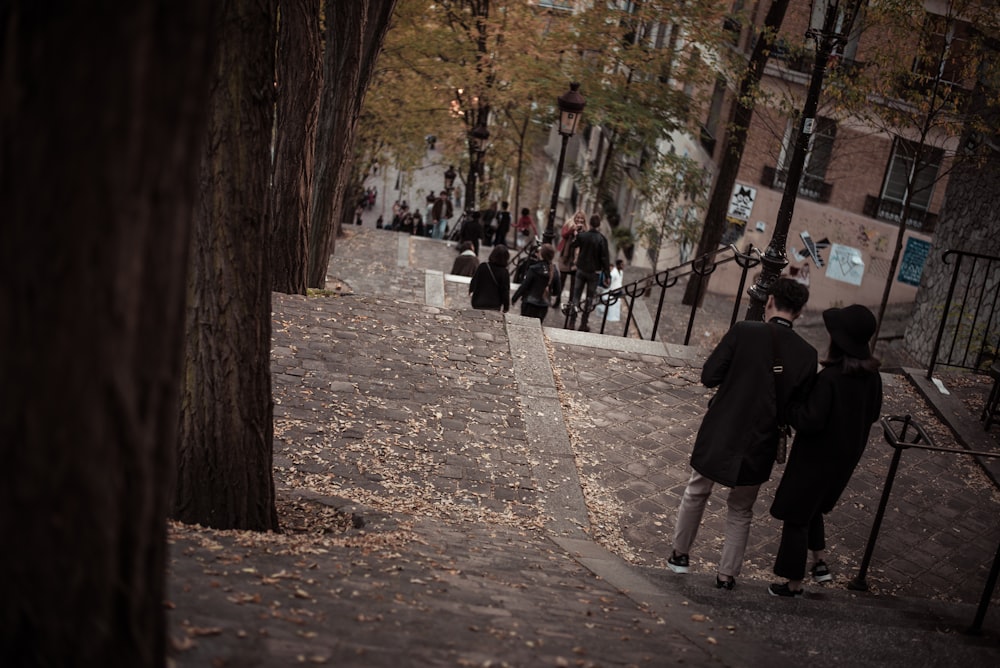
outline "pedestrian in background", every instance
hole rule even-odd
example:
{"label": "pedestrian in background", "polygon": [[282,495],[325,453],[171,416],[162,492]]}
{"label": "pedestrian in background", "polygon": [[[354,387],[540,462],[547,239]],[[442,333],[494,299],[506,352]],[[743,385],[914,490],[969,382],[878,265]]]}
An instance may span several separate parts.
{"label": "pedestrian in background", "polygon": [[539,251],[539,259],[528,267],[525,277],[513,295],[512,303],[516,303],[522,296],[521,315],[540,319],[543,323],[550,306],[558,307],[562,288],[561,277],[553,262],[555,251],[552,244],[541,244]]}
{"label": "pedestrian in background", "polygon": [[480,263],[471,241],[463,241],[459,246],[460,253],[454,260],[450,273],[455,275],[472,277]]}
{"label": "pedestrian in background", "polygon": [[458,230],[458,236],[460,241],[468,241],[473,244],[476,255],[478,256],[480,245],[483,235],[483,228],[479,211],[467,211],[461,225],[461,229]]}
{"label": "pedestrian in background", "polygon": [[448,198],[448,193],[442,190],[433,204],[431,208],[431,219],[427,224],[433,224],[433,228],[432,238],[437,239],[443,239],[444,237],[448,222],[453,215],[453,208],[451,203]]}
{"label": "pedestrian in background", "polygon": [[515,240],[516,248],[519,250],[527,245],[531,237],[537,236],[537,228],[531,216],[529,208],[521,208],[521,215],[515,223]]}
{"label": "pedestrian in background", "polygon": [[870,354],[870,341],[876,330],[876,319],[870,310],[860,305],[824,310],[823,318],[830,337],[829,350],[813,387],[804,401],[793,403],[788,412],[789,421],[796,431],[789,458],[771,507],[771,515],[783,521],[781,537],[773,572],[788,581],[770,585],[768,591],[772,596],[795,597],[802,595],[809,550],[813,552],[813,562],[809,570],[814,582],[825,582],[834,579],[824,559],[825,541],[824,516],[833,509],[847,485],[867,445],[871,426],[880,416],[882,401],[882,385],[879,371],[880,361]]}
{"label": "pedestrian in background", "polygon": [[706,504],[715,483],[728,487],[725,537],[716,578],[716,587],[731,590],[741,569],[753,515],[753,507],[761,485],[769,479],[776,457],[779,438],[779,414],[784,417],[791,402],[804,400],[816,374],[817,356],[816,350],[792,330],[793,321],[799,316],[809,297],[808,288],[789,278],[781,277],[773,285],[765,307],[765,322],[739,321],[728,331],[703,365],[701,380],[706,387],[718,389],[712,398],[697,434],[691,458],[692,473],[683,495],[677,514],[673,546],[667,565],[676,573],[688,573],[689,553],[698,531]]}
{"label": "pedestrian in background", "polygon": [[509,210],[509,204],[506,200],[501,203],[501,209],[497,215],[496,220],[496,225],[495,234],[492,245],[507,245],[507,236],[510,230],[512,223],[512,216]]}
{"label": "pedestrian in background", "polygon": [[610,273],[610,282],[604,292],[616,295],[617,300],[606,307],[602,304],[599,307],[599,312],[603,313],[605,307],[607,311],[606,322],[619,322],[621,317],[621,310],[622,296],[620,292],[623,284],[623,273],[624,263],[619,258],[616,262]]}
{"label": "pedestrian in background", "polygon": [[560,240],[557,247],[559,257],[558,264],[560,271],[564,274],[574,269],[574,260],[575,250],[572,244],[578,234],[584,231],[587,221],[586,215],[582,210],[578,210],[574,214],[572,218],[565,221],[560,231]]}
{"label": "pedestrian in background", "polygon": [[[576,251],[575,262],[576,273],[571,298],[573,306],[582,311],[580,331],[586,332],[590,331],[588,324],[590,314],[594,307],[594,298],[599,285],[606,285],[600,277],[602,273],[610,281],[610,255],[607,240],[598,230],[601,223],[601,216],[593,213],[589,222],[589,230],[578,234],[570,245],[571,251]],[[586,289],[586,301],[581,303],[581,295]]]}
{"label": "pedestrian in background", "polygon": [[471,279],[469,287],[472,307],[476,309],[508,311],[510,306],[510,276],[507,266],[510,256],[509,249],[504,245],[500,244],[493,247],[487,262],[479,264]]}
{"label": "pedestrian in background", "polygon": [[485,245],[492,246],[496,233],[498,223],[497,219],[498,209],[498,205],[496,201],[492,201],[488,209],[482,210],[480,219],[482,224],[483,244]]}

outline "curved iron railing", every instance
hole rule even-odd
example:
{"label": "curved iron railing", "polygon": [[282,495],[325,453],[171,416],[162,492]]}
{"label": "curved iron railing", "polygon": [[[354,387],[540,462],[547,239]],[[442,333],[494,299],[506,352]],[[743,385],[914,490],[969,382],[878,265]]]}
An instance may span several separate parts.
{"label": "curved iron railing", "polygon": [[[894,450],[878,506],[858,573],[848,584],[848,589],[856,591],[868,591],[867,573],[871,563],[873,554],[903,450],[909,449],[922,450],[944,453],[968,455],[975,457],[999,457],[1000,453],[941,447],[934,444],[932,439],[910,415],[904,416],[883,416],[880,421],[886,441]],[[972,624],[967,628],[967,633],[977,635],[982,632],[982,625],[1000,574],[1000,545],[998,545]]]}
{"label": "curved iron railing", "polygon": [[947,265],[952,257],[956,259],[927,371],[927,379],[932,377],[935,366],[948,366],[984,372],[1000,353],[1000,273],[1000,257],[948,249],[942,256],[942,262]]}
{"label": "curved iron railing", "polygon": [[[749,270],[760,263],[761,251],[749,244],[744,252],[739,251],[735,245],[729,245],[674,267],[663,270],[624,285],[617,290],[598,293],[590,300],[583,294],[575,301],[571,298],[561,305],[564,316],[563,328],[574,329],[578,316],[595,311],[598,306],[604,306],[599,333],[606,334],[608,307],[622,300],[627,304],[627,315],[621,336],[628,337],[633,330],[639,339],[656,340],[663,315],[667,290],[677,285],[681,279],[696,275],[703,277],[710,275],[721,265],[735,261],[741,268],[739,287],[736,292],[730,326],[736,322]],[[652,292],[659,287],[658,300],[651,331],[645,334],[634,317],[636,300]],[[691,304],[683,345],[689,344],[699,304]],[[575,294],[576,282],[575,271],[565,272],[570,278],[570,295]]]}

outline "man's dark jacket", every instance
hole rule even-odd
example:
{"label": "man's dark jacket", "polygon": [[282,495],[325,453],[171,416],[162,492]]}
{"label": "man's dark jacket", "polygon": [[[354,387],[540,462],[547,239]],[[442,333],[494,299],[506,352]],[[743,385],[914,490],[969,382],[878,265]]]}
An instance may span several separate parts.
{"label": "man's dark jacket", "polygon": [[571,247],[579,249],[576,260],[576,267],[579,272],[603,272],[610,276],[610,264],[608,244],[606,238],[596,229],[592,228],[587,231],[578,234]]}
{"label": "man's dark jacket", "polygon": [[[770,323],[739,321],[731,328],[703,365],[701,381],[709,388],[718,387],[699,429],[691,459],[691,466],[704,476],[726,486],[741,486],[761,484],[769,479],[777,451],[777,400],[787,409],[791,400],[802,402],[817,373],[817,351],[787,325],[779,324],[773,319]],[[777,347],[783,369],[780,395],[776,401],[772,348]]]}

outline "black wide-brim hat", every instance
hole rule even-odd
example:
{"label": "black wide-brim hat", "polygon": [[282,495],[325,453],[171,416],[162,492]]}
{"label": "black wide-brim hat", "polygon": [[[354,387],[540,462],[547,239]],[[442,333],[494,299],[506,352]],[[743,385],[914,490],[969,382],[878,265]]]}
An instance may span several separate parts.
{"label": "black wide-brim hat", "polygon": [[858,359],[866,359],[870,357],[870,341],[875,333],[876,321],[874,314],[867,308],[861,305],[856,304],[843,308],[832,308],[823,312],[824,322],[833,342],[846,354]]}

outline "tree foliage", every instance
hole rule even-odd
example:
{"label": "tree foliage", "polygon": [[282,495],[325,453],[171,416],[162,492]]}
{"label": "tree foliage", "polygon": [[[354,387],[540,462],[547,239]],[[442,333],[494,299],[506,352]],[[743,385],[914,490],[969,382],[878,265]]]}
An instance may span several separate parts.
{"label": "tree foliage", "polygon": [[656,160],[653,167],[640,174],[639,190],[645,203],[641,220],[636,230],[638,237],[651,254],[653,272],[657,271],[662,247],[666,241],[681,249],[681,262],[686,261],[686,256],[697,241],[701,228],[701,212],[706,203],[711,183],[711,175],[697,160],[674,153],[667,153]]}
{"label": "tree foliage", "polygon": [[424,137],[430,133],[438,137],[442,172],[449,165],[454,165],[461,181],[467,179],[470,167],[467,135],[479,121],[488,125],[490,136],[481,191],[488,200],[500,194],[505,177],[519,174],[527,145],[535,137],[539,122],[551,121],[555,98],[564,91],[569,81],[558,66],[559,53],[551,47],[562,40],[553,35],[561,22],[522,1],[480,0],[452,0],[448,1],[402,0],[398,5],[364,112],[367,155],[384,163],[393,161],[404,169],[417,167],[425,154]]}
{"label": "tree foliage", "polygon": [[702,105],[700,98],[717,76],[714,67],[705,64],[714,54],[723,52],[721,30],[723,15],[721,3],[594,3],[576,16],[564,64],[587,91],[587,121],[599,127],[608,146],[595,170],[596,180],[589,188],[597,202],[611,203],[612,186],[627,175],[624,169],[625,162],[651,164],[642,154],[656,155],[658,142],[668,140],[675,131],[690,128],[696,111]]}
{"label": "tree foliage", "polygon": [[830,100],[842,112],[860,120],[872,133],[892,138],[897,158],[909,166],[902,188],[902,205],[898,220],[898,233],[877,317],[880,326],[886,310],[902,250],[904,237],[916,197],[929,198],[931,190],[965,160],[982,160],[982,154],[963,150],[960,139],[964,132],[973,136],[995,132],[992,119],[1000,105],[1000,87],[981,87],[984,81],[996,82],[1000,20],[994,4],[973,0],[949,0],[936,8],[943,13],[927,14],[920,0],[887,0],[870,5],[864,17],[864,50],[858,55],[862,60],[834,70],[829,91]]}

